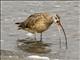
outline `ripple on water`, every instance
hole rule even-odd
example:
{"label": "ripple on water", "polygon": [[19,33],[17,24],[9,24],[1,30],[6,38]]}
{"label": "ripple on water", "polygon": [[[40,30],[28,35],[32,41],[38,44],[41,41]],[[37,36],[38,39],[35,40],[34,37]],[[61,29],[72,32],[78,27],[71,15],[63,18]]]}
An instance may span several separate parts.
{"label": "ripple on water", "polygon": [[21,55],[19,55],[15,52],[6,50],[0,50],[0,55],[1,53],[0,58],[2,60],[21,60],[23,59],[19,56]]}

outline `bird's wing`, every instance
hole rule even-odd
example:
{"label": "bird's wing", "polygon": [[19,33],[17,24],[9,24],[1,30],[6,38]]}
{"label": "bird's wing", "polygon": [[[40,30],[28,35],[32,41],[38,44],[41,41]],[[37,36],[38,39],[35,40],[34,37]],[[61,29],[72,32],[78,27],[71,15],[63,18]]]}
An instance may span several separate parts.
{"label": "bird's wing", "polygon": [[36,22],[43,18],[43,17],[40,13],[36,13],[31,15],[27,18],[28,19],[24,21],[24,22],[27,28],[28,27],[29,28],[34,26]]}

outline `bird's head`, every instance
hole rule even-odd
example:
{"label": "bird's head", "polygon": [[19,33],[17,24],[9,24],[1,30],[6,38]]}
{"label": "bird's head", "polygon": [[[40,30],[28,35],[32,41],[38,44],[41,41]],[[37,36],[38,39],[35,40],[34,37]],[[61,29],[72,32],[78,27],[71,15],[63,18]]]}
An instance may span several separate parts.
{"label": "bird's head", "polygon": [[60,20],[60,16],[56,14],[53,16],[53,21],[57,27],[60,33],[60,29],[63,28],[62,24]]}
{"label": "bird's head", "polygon": [[61,23],[60,20],[60,16],[56,14],[56,15],[53,16],[53,22],[58,25],[62,24]]}
{"label": "bird's head", "polygon": [[66,42],[66,49],[67,47],[67,39],[66,34],[62,25],[62,22],[60,20],[60,16],[56,14],[57,15],[53,16],[53,21],[57,27],[59,32],[60,32],[61,28],[62,30],[63,31]]}

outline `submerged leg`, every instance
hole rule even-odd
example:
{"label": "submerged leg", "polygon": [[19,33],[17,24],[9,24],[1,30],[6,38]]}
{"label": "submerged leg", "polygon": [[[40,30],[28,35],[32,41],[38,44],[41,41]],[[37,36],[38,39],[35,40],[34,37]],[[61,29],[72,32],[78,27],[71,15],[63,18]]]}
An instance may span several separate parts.
{"label": "submerged leg", "polygon": [[59,43],[61,49],[61,38],[59,36]]}
{"label": "submerged leg", "polygon": [[42,32],[40,35],[40,42],[42,42]]}
{"label": "submerged leg", "polygon": [[36,41],[36,32],[34,38]]}

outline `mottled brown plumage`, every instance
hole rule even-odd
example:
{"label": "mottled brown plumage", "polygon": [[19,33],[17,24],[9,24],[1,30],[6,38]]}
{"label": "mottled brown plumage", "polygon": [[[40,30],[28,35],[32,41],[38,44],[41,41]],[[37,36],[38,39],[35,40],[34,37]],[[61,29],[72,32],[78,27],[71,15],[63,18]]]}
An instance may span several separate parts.
{"label": "mottled brown plumage", "polygon": [[[25,21],[17,23],[15,23],[19,25],[18,26],[19,28],[17,29],[24,29],[22,30],[28,31],[32,33],[37,33],[35,32],[40,33],[41,33],[41,37],[40,41],[42,41],[42,32],[46,31],[50,26],[53,22],[57,25],[59,31],[60,31],[60,27],[62,27],[63,33],[64,31],[65,39],[67,40],[66,35],[62,26],[60,22],[60,17],[56,14],[53,16],[51,16],[47,13],[35,13],[31,15],[25,20]],[[67,45],[67,41],[66,41],[66,45]],[[68,46],[66,46],[66,47],[67,47]]]}
{"label": "mottled brown plumage", "polygon": [[30,32],[35,33],[35,32],[40,33],[48,29],[49,27],[53,22],[52,17],[50,16],[46,13],[36,13],[31,15],[23,22],[21,22],[19,26],[20,28]]}

